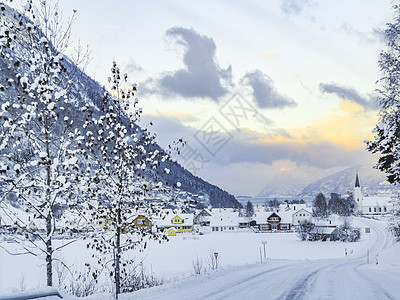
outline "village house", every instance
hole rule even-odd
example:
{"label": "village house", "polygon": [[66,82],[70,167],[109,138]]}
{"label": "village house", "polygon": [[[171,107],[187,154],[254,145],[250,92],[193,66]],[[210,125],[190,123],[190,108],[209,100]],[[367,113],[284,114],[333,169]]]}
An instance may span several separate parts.
{"label": "village house", "polygon": [[254,215],[253,220],[255,224],[259,231],[288,231],[293,229],[293,227],[307,221],[312,222],[312,213],[305,208],[307,208],[306,204],[281,204],[278,209],[274,212],[266,211],[259,211]]}
{"label": "village house", "polygon": [[176,233],[188,232],[192,232],[193,230],[194,222],[194,218],[193,214],[190,214],[183,213],[179,214],[169,214],[166,216],[162,218],[155,221],[158,230],[162,232],[167,231],[172,228],[174,229]]}
{"label": "village house", "polygon": [[202,226],[210,226],[210,224],[211,216],[212,216],[210,211],[206,209],[202,209],[195,214],[194,219],[194,224]]}
{"label": "village house", "polygon": [[176,236],[177,230],[173,227],[171,227],[166,231],[168,236]]}
{"label": "village house", "polygon": [[256,225],[259,231],[286,231],[291,229],[291,215],[286,213],[282,213],[278,214],[277,212],[260,212],[255,215],[255,217]]}
{"label": "village house", "polygon": [[45,233],[46,231],[46,220],[44,219],[39,219],[35,218],[30,221],[27,227],[30,230],[41,233]]}
{"label": "village house", "polygon": [[339,239],[338,233],[337,226],[333,225],[327,226],[320,225],[316,225],[311,231],[312,232],[309,233],[313,235],[315,240],[328,241],[335,241]]}
{"label": "village house", "polygon": [[239,212],[231,209],[223,209],[219,208],[221,209],[212,209],[212,216],[210,222],[210,226],[212,231],[217,232],[234,232],[238,231],[239,223]]}
{"label": "village house", "polygon": [[302,208],[294,213],[293,212],[292,219],[292,223],[294,226],[307,222],[311,223],[312,221],[312,213],[307,210]]}
{"label": "village house", "polygon": [[134,218],[132,221],[133,226],[137,228],[141,228],[150,230],[151,228],[151,223],[150,219],[143,215],[139,215],[135,217]]}

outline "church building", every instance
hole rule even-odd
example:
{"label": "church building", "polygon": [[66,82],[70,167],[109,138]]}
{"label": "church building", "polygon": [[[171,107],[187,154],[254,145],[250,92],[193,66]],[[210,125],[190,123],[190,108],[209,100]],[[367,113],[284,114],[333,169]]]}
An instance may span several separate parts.
{"label": "church building", "polygon": [[362,194],[360,182],[358,172],[356,172],[356,177],[354,189],[353,193],[353,197],[355,202],[354,212],[357,214],[370,215],[381,215],[393,212],[394,208],[394,204],[395,200],[390,197],[374,196],[368,196],[364,197]]}

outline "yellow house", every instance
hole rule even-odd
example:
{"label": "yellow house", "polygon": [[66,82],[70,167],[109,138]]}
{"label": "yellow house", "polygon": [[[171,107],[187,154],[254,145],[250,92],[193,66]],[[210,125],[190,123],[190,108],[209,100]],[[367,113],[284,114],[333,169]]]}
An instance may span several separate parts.
{"label": "yellow house", "polygon": [[167,232],[171,227],[174,228],[176,233],[188,232],[192,232],[193,230],[193,214],[174,214],[174,215],[160,219],[156,224],[157,227],[159,231],[163,232]]}
{"label": "yellow house", "polygon": [[112,225],[112,221],[110,220],[101,220],[100,222],[99,220],[99,225],[101,230],[105,230],[109,231],[112,226],[110,225]]}
{"label": "yellow house", "polygon": [[176,229],[173,227],[169,228],[167,231],[167,235],[170,236],[176,236]]}
{"label": "yellow house", "polygon": [[183,224],[184,222],[182,218],[177,215],[171,219],[172,224]]}
{"label": "yellow house", "polygon": [[186,232],[192,232],[193,228],[193,214],[180,214],[182,215],[177,215],[171,219],[171,222],[177,233]]}

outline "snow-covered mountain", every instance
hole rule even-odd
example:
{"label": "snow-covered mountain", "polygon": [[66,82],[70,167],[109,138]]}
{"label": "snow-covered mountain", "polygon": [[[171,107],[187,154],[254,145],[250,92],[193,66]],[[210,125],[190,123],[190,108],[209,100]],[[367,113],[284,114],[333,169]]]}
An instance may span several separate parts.
{"label": "snow-covered mountain", "polygon": [[369,165],[363,165],[365,166],[351,167],[318,180],[305,187],[298,195],[301,196],[313,196],[320,192],[326,195],[330,195],[330,193],[346,194],[349,191],[353,191],[355,182],[355,177],[356,171],[358,171],[360,182],[364,195],[369,194],[369,195],[390,194],[397,195],[398,187],[390,184],[386,180],[385,174],[373,168]]}
{"label": "snow-covered mountain", "polygon": [[[61,120],[66,116],[70,119],[74,119],[74,126],[84,131],[82,127],[82,114],[80,108],[88,104],[95,112],[100,110],[105,90],[101,85],[83,72],[70,60],[67,58],[62,62],[66,70],[59,79],[60,84],[69,85],[68,90],[68,98],[73,100],[67,105],[65,105],[65,110],[59,119]],[[170,169],[170,175],[164,174],[156,179],[172,182],[181,182],[181,189],[190,193],[204,196],[210,204],[216,207],[239,207],[240,203],[232,195],[216,186],[211,184],[192,174],[176,162],[165,162],[162,167]],[[29,64],[26,53],[29,53],[29,43],[21,38],[14,50],[9,55],[13,56],[5,58],[3,53],[0,57],[0,105],[11,99],[16,99],[23,95],[21,87],[21,73],[29,77],[32,70],[29,69]],[[12,23],[17,23],[21,17],[19,13],[6,6],[7,12],[5,18]],[[38,33],[36,43],[43,39],[43,34]],[[18,84],[11,87],[9,78]],[[149,173],[148,176],[154,178],[155,174]],[[12,66],[9,65],[10,60],[14,62]],[[160,149],[158,145],[153,146]],[[30,101],[28,96],[26,101]]]}
{"label": "snow-covered mountain", "polygon": [[358,171],[362,189],[364,195],[377,195],[381,194],[390,195],[397,195],[399,187],[389,184],[386,180],[385,174],[375,169],[370,164],[361,166],[351,167],[337,172],[328,176],[321,174],[314,174],[318,179],[312,182],[308,181],[309,176],[304,176],[300,173],[279,173],[273,177],[258,195],[258,197],[275,198],[284,198],[286,197],[295,198],[314,197],[317,193],[321,192],[328,196],[332,193],[345,194],[354,189],[356,171]]}

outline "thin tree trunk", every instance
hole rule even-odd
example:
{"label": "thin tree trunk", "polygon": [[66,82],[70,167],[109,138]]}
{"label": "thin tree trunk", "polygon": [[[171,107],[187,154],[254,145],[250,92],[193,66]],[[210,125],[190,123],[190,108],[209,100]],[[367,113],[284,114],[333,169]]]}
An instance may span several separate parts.
{"label": "thin tree trunk", "polygon": [[121,221],[121,212],[119,208],[117,211],[117,219],[118,221],[116,231],[116,249],[115,268],[115,278],[116,290],[117,300],[120,293],[120,256],[121,251],[120,247],[121,231],[120,225]]}
{"label": "thin tree trunk", "polygon": [[52,220],[51,213],[49,213],[46,219],[46,229],[47,233],[46,248],[47,253],[46,256],[47,277],[47,286],[51,286],[53,285],[52,280],[52,241],[51,237],[52,231]]}
{"label": "thin tree trunk", "polygon": [[46,234],[47,232],[46,241],[46,250],[47,252],[46,256],[47,278],[47,286],[53,286],[52,277],[52,234],[53,230],[52,225],[52,216],[53,210],[52,212],[53,207],[51,201],[51,165],[49,133],[48,132],[49,124],[47,108],[46,107],[43,113],[44,115],[45,142],[47,163],[46,170],[46,202],[48,211],[46,219]]}

